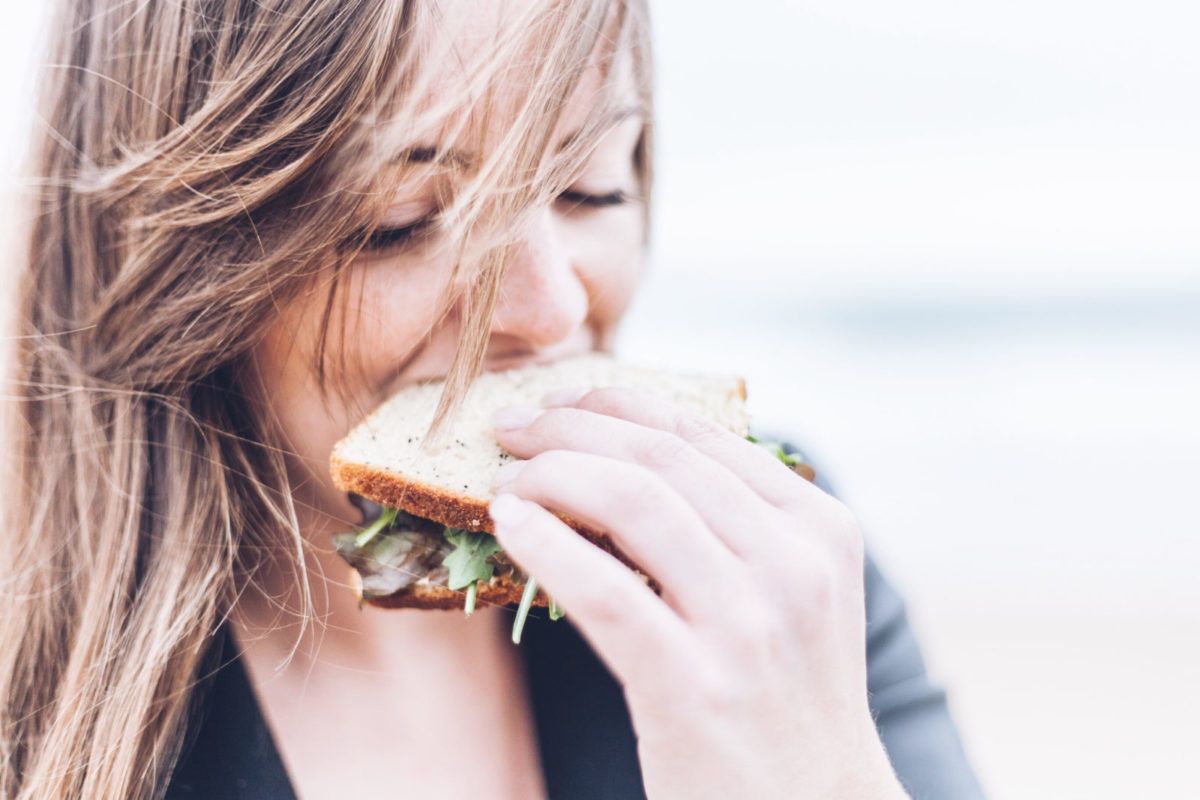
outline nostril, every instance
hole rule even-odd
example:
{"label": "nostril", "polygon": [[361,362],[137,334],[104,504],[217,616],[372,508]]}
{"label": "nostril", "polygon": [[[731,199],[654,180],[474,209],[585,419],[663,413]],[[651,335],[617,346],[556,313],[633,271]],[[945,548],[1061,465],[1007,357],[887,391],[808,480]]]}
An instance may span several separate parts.
{"label": "nostril", "polygon": [[348,499],[363,515],[362,525],[368,525],[376,520],[383,513],[383,508],[378,504],[352,492],[348,492]]}

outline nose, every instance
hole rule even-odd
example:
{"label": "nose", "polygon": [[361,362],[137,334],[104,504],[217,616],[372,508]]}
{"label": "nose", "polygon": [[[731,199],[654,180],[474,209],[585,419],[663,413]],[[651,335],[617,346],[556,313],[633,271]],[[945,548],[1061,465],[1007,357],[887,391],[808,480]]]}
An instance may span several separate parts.
{"label": "nose", "polygon": [[569,249],[550,207],[539,210],[527,220],[520,238],[516,243],[502,279],[491,327],[494,337],[515,337],[529,349],[541,349],[566,339],[585,323],[589,304],[586,288],[576,272]]}

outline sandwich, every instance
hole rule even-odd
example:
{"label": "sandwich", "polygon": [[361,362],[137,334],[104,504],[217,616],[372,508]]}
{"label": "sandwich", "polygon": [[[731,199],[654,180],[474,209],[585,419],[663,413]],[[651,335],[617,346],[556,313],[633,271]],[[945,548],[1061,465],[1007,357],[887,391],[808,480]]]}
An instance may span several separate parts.
{"label": "sandwich", "polygon": [[[383,403],[333,448],[330,462],[332,479],[339,490],[346,491],[365,516],[362,529],[334,536],[334,548],[351,567],[351,582],[362,604],[385,608],[462,609],[469,616],[478,604],[517,606],[512,639],[517,643],[531,606],[547,607],[552,620],[562,616],[561,608],[507,557],[492,534],[487,507],[494,495],[489,486],[496,471],[515,457],[496,444],[491,421],[496,410],[509,405],[537,405],[542,395],[565,386],[628,386],[648,391],[700,414],[749,439],[745,384],[740,378],[666,371],[621,363],[604,354],[592,353],[547,364],[481,374],[471,385],[447,436],[427,443],[424,438],[444,385],[440,380],[408,385]],[[655,589],[655,581],[621,551],[607,535],[557,513],[569,527],[623,562]],[[759,442],[801,473],[808,468],[775,442]]]}

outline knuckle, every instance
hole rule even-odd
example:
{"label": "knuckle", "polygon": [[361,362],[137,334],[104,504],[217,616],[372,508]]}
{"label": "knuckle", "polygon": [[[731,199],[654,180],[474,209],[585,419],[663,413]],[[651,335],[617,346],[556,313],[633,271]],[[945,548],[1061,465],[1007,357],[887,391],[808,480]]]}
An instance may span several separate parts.
{"label": "knuckle", "polygon": [[802,538],[800,533],[804,530],[802,520],[795,514],[786,510],[764,504],[757,507],[755,511],[755,522],[761,530],[772,531],[778,531],[782,533],[782,541],[785,546],[791,544]]}
{"label": "knuckle", "polygon": [[638,460],[649,466],[657,468],[665,467],[677,464],[686,457],[689,446],[686,441],[672,434],[657,432],[652,432],[643,437],[637,447]]}
{"label": "knuckle", "polygon": [[[805,480],[793,480],[789,478],[780,507],[784,512],[792,516],[801,517],[808,515],[815,504],[819,506],[827,495],[819,488]],[[777,460],[772,469],[776,466],[783,467]]]}
{"label": "knuckle", "polygon": [[689,413],[685,413],[679,417],[675,425],[675,432],[681,440],[695,444],[709,442],[720,438],[726,433],[709,419]]}
{"label": "knuckle", "polygon": [[622,407],[624,395],[619,387],[599,387],[589,390],[576,404],[577,408],[600,413],[610,413],[618,410]]}
{"label": "knuckle", "polygon": [[822,548],[809,559],[798,577],[799,583],[792,607],[796,622],[807,636],[822,636],[828,632],[830,626],[835,626],[845,619],[845,614],[861,603],[863,599],[861,564],[851,567],[829,550]]}
{"label": "knuckle", "polygon": [[636,467],[632,478],[620,484],[618,503],[622,508],[632,510],[641,510],[662,505],[664,498],[661,479],[653,472],[643,467]]}
{"label": "knuckle", "polygon": [[780,563],[771,567],[766,574],[764,584],[771,587],[771,602],[786,623],[794,632],[807,633],[814,629],[831,610],[839,594],[839,587],[845,583],[844,569],[830,548],[820,541],[804,537],[797,537],[792,547],[780,557]]}

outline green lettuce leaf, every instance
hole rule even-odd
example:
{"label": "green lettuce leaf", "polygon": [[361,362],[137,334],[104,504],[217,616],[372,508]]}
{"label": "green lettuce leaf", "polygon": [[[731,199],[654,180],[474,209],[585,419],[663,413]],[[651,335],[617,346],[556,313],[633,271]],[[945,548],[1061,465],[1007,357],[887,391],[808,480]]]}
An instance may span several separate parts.
{"label": "green lettuce leaf", "polygon": [[455,549],[443,559],[442,564],[449,570],[448,589],[457,590],[473,586],[476,582],[490,580],[494,573],[494,565],[487,560],[501,549],[493,536],[486,533],[474,532],[446,527],[445,537],[454,545]]}

